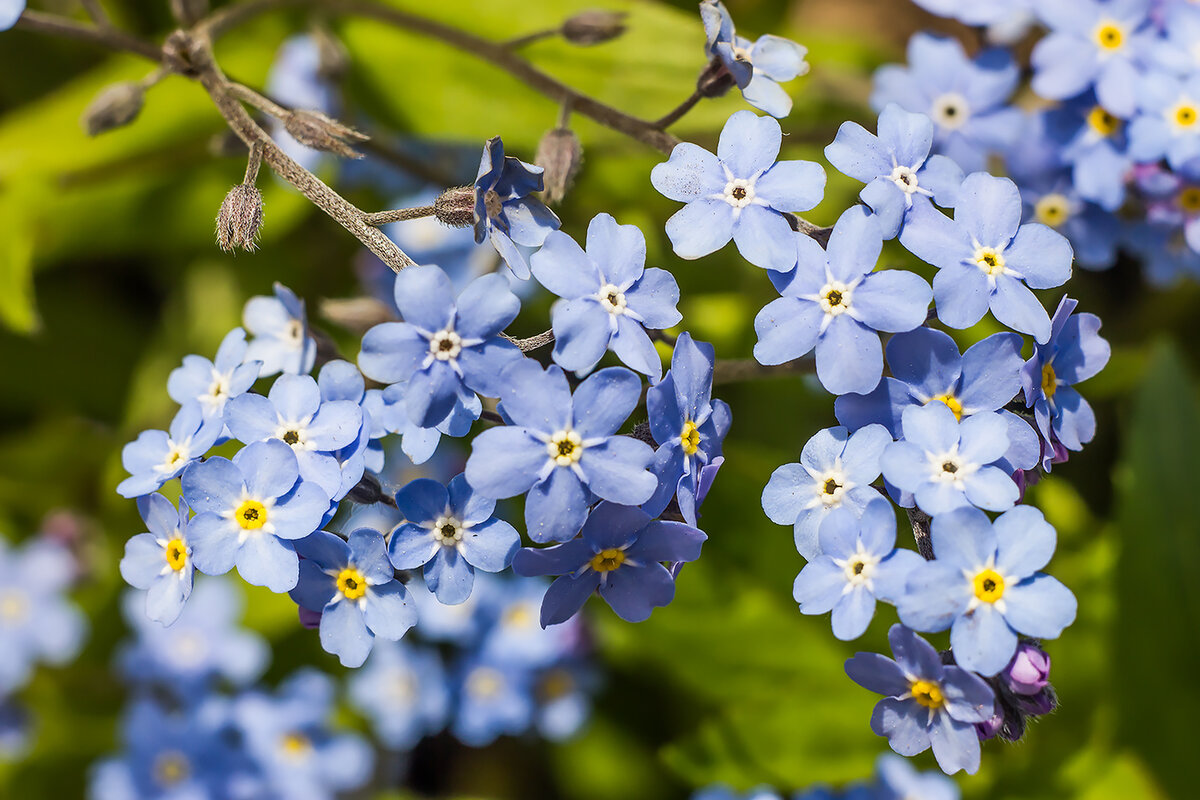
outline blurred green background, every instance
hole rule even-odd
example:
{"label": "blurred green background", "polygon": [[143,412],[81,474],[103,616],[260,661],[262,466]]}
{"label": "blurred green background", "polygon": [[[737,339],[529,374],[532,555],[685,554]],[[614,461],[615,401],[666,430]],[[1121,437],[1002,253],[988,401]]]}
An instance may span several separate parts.
{"label": "blurred green background", "polygon": [[[116,748],[115,723],[125,692],[109,666],[124,627],[117,609],[117,565],[126,537],[142,529],[133,504],[116,496],[121,446],[146,427],[165,428],[175,408],[164,392],[167,373],[189,352],[211,355],[249,298],[281,280],[310,301],[356,295],[357,242],[281,182],[263,177],[267,216],[259,253],[225,256],[213,245],[213,220],[226,190],[241,179],[245,160],[210,154],[222,122],[200,88],[176,76],[153,88],[136,123],[91,140],[80,131],[79,114],[104,86],[148,73],[146,61],[15,30],[0,36],[0,361],[0,529],[12,540],[30,536],[55,512],[73,512],[91,577],[76,595],[92,621],[90,641],[75,665],[41,671],[21,695],[36,715],[36,742],[25,761],[0,764],[0,797],[82,797],[88,763]],[[860,643],[837,643],[824,617],[802,617],[790,597],[800,565],[788,531],[765,520],[757,500],[771,470],[795,457],[812,432],[834,424],[831,396],[795,375],[718,387],[735,412],[725,463],[701,521],[710,538],[701,561],[683,570],[675,603],[639,625],[623,623],[597,602],[588,605],[607,679],[584,734],[564,745],[508,740],[483,750],[451,749],[426,766],[439,796],[605,798],[672,798],[714,781],[791,789],[863,779],[887,744],[867,727],[875,697],[846,679],[841,663],[858,649],[881,649],[894,614],[884,606]],[[1059,550],[1050,568],[1081,601],[1078,622],[1049,647],[1062,709],[1033,726],[1022,745],[986,744],[980,774],[958,780],[968,798],[1194,798],[1192,725],[1200,715],[1200,532],[1197,286],[1151,290],[1132,261],[1103,274],[1078,271],[1066,288],[1102,320],[1114,354],[1108,370],[1082,388],[1100,417],[1097,439],[1029,493],[1059,531]],[[352,61],[343,86],[349,119],[384,139],[437,139],[473,147],[500,133],[509,152],[531,161],[538,139],[556,120],[556,105],[470,55],[375,23],[330,17],[322,20],[348,48]],[[602,7],[630,10],[629,33],[612,43],[579,49],[551,39],[528,47],[524,55],[557,78],[632,113],[656,119],[689,94],[704,57],[696,3],[605,0],[467,0],[438,4],[393,0],[400,6],[499,40],[557,24],[576,9]],[[662,225],[677,206],[652,191],[647,174],[661,155],[577,117],[586,163],[560,212],[566,232],[581,238],[591,216],[604,210],[646,231],[650,264],[671,268],[683,289],[684,326],[727,358],[750,357],[753,313],[775,295],[763,274],[727,250],[697,262],[674,257]],[[729,5],[742,34],[783,34],[809,46],[812,73],[786,86],[796,98],[782,157],[818,159],[844,118],[873,126],[866,100],[874,67],[901,59],[908,34],[923,27],[952,29],[899,0],[733,0]],[[221,40],[216,53],[227,74],[260,88],[280,42],[321,16],[294,11],[265,17]],[[336,673],[340,669],[296,623],[291,601],[259,589],[251,595],[249,622],[275,645],[272,681],[309,662]],[[171,28],[166,2],[102,0],[119,25],[158,39]],[[745,105],[736,94],[702,104],[672,130],[683,138],[711,146],[726,116]],[[830,225],[858,187],[831,170],[827,199],[809,218]],[[548,300],[529,303],[516,328],[524,336],[545,328]],[[384,208],[392,198],[357,181],[345,194],[362,208]],[[354,337],[317,318],[353,358]],[[889,264],[923,270],[899,249],[885,251]],[[54,0],[38,7],[80,16],[73,3]],[[963,346],[992,331],[983,325],[958,337]],[[1051,310],[1061,294],[1056,289],[1041,298]],[[335,167],[321,174],[340,188]]]}

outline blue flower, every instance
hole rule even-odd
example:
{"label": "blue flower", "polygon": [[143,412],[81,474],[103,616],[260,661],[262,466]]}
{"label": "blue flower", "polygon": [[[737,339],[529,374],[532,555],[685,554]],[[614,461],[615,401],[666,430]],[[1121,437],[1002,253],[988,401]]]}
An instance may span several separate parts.
{"label": "blue flower", "polygon": [[1096,103],[1094,95],[1090,92],[1046,112],[1046,132],[1053,139],[1057,157],[1070,166],[1073,186],[1081,197],[1097,204],[1106,211],[1115,211],[1123,205],[1126,195],[1126,176],[1132,166],[1132,160],[1127,156],[1126,126],[1122,120]]}
{"label": "blue flower", "polygon": [[418,575],[408,582],[407,587],[418,612],[418,632],[423,639],[434,642],[444,642],[461,647],[472,647],[478,642],[487,626],[491,623],[498,595],[502,595],[507,582],[488,573],[482,573],[476,576],[472,593],[464,603],[453,605],[444,605],[424,585]]}
{"label": "blue flower", "polygon": [[1195,279],[1200,277],[1200,254],[1189,246],[1182,232],[1175,227],[1151,223],[1141,223],[1128,226],[1124,233],[1122,244],[1141,259],[1145,276],[1153,286],[1166,287],[1176,284],[1185,279]]}
{"label": "blue flower", "polygon": [[998,512],[1010,508],[1018,501],[1018,486],[998,463],[1009,448],[1008,423],[1001,415],[987,413],[973,415],[959,422],[951,409],[941,402],[932,402],[927,405],[910,407],[901,415],[905,439],[888,445],[880,459],[883,477],[895,487],[914,494],[916,504],[928,514],[935,515],[968,505]]}
{"label": "blue flower", "polygon": [[838,219],[825,249],[807,236],[795,234],[793,239],[798,255],[797,267],[789,274],[771,277],[783,296],[765,306],[755,318],[755,357],[761,364],[779,364],[803,356],[815,347],[817,375],[824,387],[833,394],[870,392],[880,381],[884,356],[877,331],[897,332],[912,330],[924,322],[932,294],[928,284],[916,274],[900,270],[874,271],[884,241],[876,219],[861,207],[852,207]]}
{"label": "blue flower", "polygon": [[182,501],[178,509],[166,498],[160,494],[150,494],[139,498],[137,505],[149,532],[134,535],[126,544],[125,555],[120,564],[121,576],[135,588],[146,590],[146,612],[148,617],[168,626],[177,619],[192,590],[194,571],[187,531],[189,509]]}
{"label": "blue flower", "polygon": [[343,475],[335,451],[352,444],[357,440],[363,426],[363,414],[357,402],[346,400],[323,401],[318,383],[311,376],[285,374],[276,379],[267,397],[248,392],[230,400],[225,411],[225,425],[234,437],[247,444],[265,441],[279,441],[291,448],[296,458],[301,479],[315,483],[333,500],[342,498]]}
{"label": "blue flower", "polygon": [[410,482],[396,494],[396,505],[407,521],[392,533],[388,548],[390,559],[396,569],[407,570],[425,566],[424,575],[426,584],[442,603],[455,604],[463,602],[470,596],[476,568],[493,573],[506,569],[520,546],[520,536],[510,524],[494,516],[495,501],[473,491],[463,475],[457,475],[445,486],[435,480],[421,479]]}
{"label": "blue flower", "polygon": [[1013,181],[975,172],[964,179],[953,221],[930,207],[916,207],[900,238],[901,243],[918,257],[940,269],[932,284],[939,318],[952,328],[965,328],[977,323],[990,308],[997,320],[1044,343],[1050,335],[1050,317],[1030,290],[1059,286],[1071,276],[1072,247],[1062,235],[1040,223],[1021,224],[1021,199]]}
{"label": "blue flower", "polygon": [[[1096,423],[1094,413],[1088,403],[1072,386],[1097,374],[1108,362],[1111,351],[1109,343],[1097,334],[1102,322],[1093,314],[1072,314],[1078,302],[1064,296],[1054,315],[1051,336],[1047,343],[1036,347],[1033,355],[1020,371],[1027,405],[1033,409],[1035,420],[1042,437],[1048,443],[1056,441],[1077,452],[1094,436]],[[1051,455],[1049,451],[1043,461],[1043,468],[1049,471]]]}
{"label": "blue flower", "polygon": [[468,746],[481,747],[491,743],[501,734],[518,735],[529,728],[534,710],[532,691],[532,673],[525,667],[512,662],[494,662],[476,657],[469,660],[460,670],[457,677],[457,710],[450,728],[455,737]]}
{"label": "blue flower", "polygon": [[773,472],[762,494],[762,506],[768,518],[779,525],[794,525],[795,546],[802,556],[810,561],[820,556],[819,527],[832,510],[845,507],[860,516],[870,500],[880,495],[870,484],[880,476],[880,456],[893,438],[881,425],[867,425],[851,434],[842,426],[819,431],[805,444],[798,463],[785,464]]}
{"label": "blue flower", "polygon": [[947,157],[939,155],[929,156],[934,131],[932,122],[925,114],[908,112],[890,102],[879,116],[877,137],[855,122],[842,122],[834,141],[824,151],[829,162],[842,173],[867,184],[858,195],[878,217],[881,230],[885,239],[895,238],[914,203],[934,201],[943,207],[954,207],[964,175],[961,168]]}
{"label": "blue flower", "polygon": [[205,455],[221,435],[224,425],[219,417],[206,417],[199,403],[190,402],[178,411],[168,431],[150,430],[142,432],[136,440],[125,445],[122,451],[122,466],[132,474],[117,486],[117,493],[126,498],[139,497],[158,490],[166,482],[179,476],[187,466]]}
{"label": "blue flower", "polygon": [[5,696],[26,683],[35,664],[40,661],[56,664],[68,663],[78,653],[87,629],[87,619],[62,595],[75,578],[77,566],[69,550],[45,540],[34,540],[17,550],[9,550],[0,537],[0,643],[0,696]]}
{"label": "blue flower", "polygon": [[1034,74],[1031,88],[1044,98],[1063,100],[1077,96],[1093,86],[1101,105],[1119,117],[1128,118],[1134,114],[1139,94],[1139,72],[1136,64],[1139,38],[1152,35],[1147,31],[1149,4],[1148,0],[1076,0],[1070,3],[1046,3],[1036,5],[1035,11],[1051,32],[1034,46],[1031,58]]}
{"label": "blue flower", "polygon": [[886,65],[876,72],[871,104],[876,111],[882,111],[889,103],[896,103],[907,111],[927,114],[935,124],[934,148],[967,171],[982,169],[989,153],[1006,149],[1019,138],[1022,112],[1006,103],[1019,82],[1019,69],[1008,52],[1001,49],[986,49],[970,60],[957,40],[919,32],[908,41],[908,66]]}
{"label": "blue flower", "polygon": [[727,404],[711,397],[715,353],[710,344],[694,341],[689,333],[683,332],[676,341],[672,357],[672,367],[663,380],[648,389],[646,402],[651,434],[659,444],[652,469],[659,482],[657,491],[642,508],[653,516],[660,515],[674,497],[685,520],[692,526],[697,525],[697,509],[701,500],[701,479],[704,469],[720,457],[722,442],[731,424],[731,413]]}
{"label": "blue flower", "polygon": [[245,362],[261,361],[260,376],[267,376],[282,372],[294,374],[308,373],[314,365],[316,356],[316,341],[309,333],[304,301],[280,283],[274,285],[274,297],[259,296],[251,298],[244,307],[243,322],[244,329],[255,337],[248,345],[244,355]]}
{"label": "blue flower", "polygon": [[910,572],[924,561],[916,552],[895,548],[896,520],[891,503],[877,494],[867,505],[860,516],[848,507],[832,510],[821,524],[819,534],[822,555],[810,561],[796,577],[793,593],[802,613],[811,615],[832,612],[832,627],[835,637],[845,641],[857,638],[865,632],[874,614],[877,598],[894,604],[904,593],[904,583]]}
{"label": "blue flower", "polygon": [[581,538],[542,549],[526,548],[518,552],[513,563],[514,572],[528,576],[559,575],[547,591],[540,610],[542,627],[567,621],[578,612],[591,594],[596,591],[622,619],[632,622],[645,621],[654,608],[669,604],[675,595],[674,579],[661,562],[686,562],[696,560],[707,536],[702,532],[681,522],[655,520],[640,509],[601,502],[589,516],[581,531]]}
{"label": "blue flower", "polygon": [[849,394],[838,397],[834,407],[838,421],[851,430],[873,423],[883,424],[895,438],[905,438],[901,419],[906,409],[936,401],[949,407],[959,420],[977,414],[998,412],[1007,421],[1010,446],[1004,457],[1010,467],[1025,469],[1032,467],[1040,456],[1040,442],[1028,422],[1004,408],[1020,391],[1021,350],[1025,340],[1013,333],[994,334],[973,345],[960,356],[955,341],[943,332],[926,328],[919,329],[892,337],[886,348],[888,365],[893,377],[886,377],[875,390],[865,395]]}
{"label": "blue flower", "polygon": [[358,363],[365,376],[384,383],[408,382],[404,396],[411,421],[424,428],[435,427],[458,409],[477,405],[476,391],[493,398],[500,395],[502,369],[521,358],[520,350],[499,335],[518,314],[520,305],[503,276],[492,274],[475,279],[456,300],[449,278],[436,266],[409,267],[395,277],[395,300],[406,321],[383,323],[370,329],[364,337]]}
{"label": "blue flower", "polygon": [[425,736],[436,734],[446,724],[450,701],[447,680],[436,650],[410,646],[403,642],[392,642],[384,640],[376,643],[363,668],[348,678],[348,694],[351,704],[371,721],[372,728],[382,743],[392,750],[410,750]]}
{"label": "blue flower", "polygon": [[934,14],[945,17],[952,17],[969,26],[988,26],[1005,22],[1017,15],[1027,13],[1031,0],[913,0],[917,5]]}
{"label": "blue flower", "polygon": [[805,60],[807,48],[781,36],[763,35],[755,42],[737,35],[731,17],[720,0],[702,0],[700,7],[701,17],[705,28],[709,53],[720,60],[741,90],[744,98],[747,102],[774,117],[785,117],[792,109],[792,100],[779,84],[807,74],[809,67]]}
{"label": "blue flower", "polygon": [[302,556],[299,581],[290,594],[297,604],[312,611],[321,611],[320,640],[325,650],[338,656],[343,666],[360,667],[370,653],[375,636],[397,641],[416,623],[417,613],[403,584],[396,581],[383,536],[378,531],[362,528],[351,533],[347,541],[321,530],[295,545]]}
{"label": "blue flower", "polygon": [[246,359],[247,346],[244,330],[239,327],[232,330],[224,337],[213,361],[198,355],[184,356],[182,366],[175,368],[168,377],[167,390],[170,397],[182,406],[192,402],[198,402],[206,417],[222,418],[227,400],[249,390],[258,377],[262,366],[261,362]]}
{"label": "blue flower", "polygon": [[1071,184],[1068,174],[1049,172],[1027,180],[1022,179],[1019,184],[1025,219],[1046,225],[1065,235],[1072,247],[1076,262],[1084,268],[1098,270],[1108,269],[1116,263],[1120,223],[1114,214],[1091,202],[1087,202]]}
{"label": "blue flower", "polygon": [[878,786],[877,800],[905,800],[905,798],[919,798],[923,800],[959,800],[960,792],[955,783],[944,775],[935,771],[918,772],[908,760],[886,753],[877,760],[876,767]]}
{"label": "blue flower", "polygon": [[644,269],[646,249],[644,236],[635,225],[619,225],[608,213],[595,216],[588,226],[586,253],[570,236],[558,230],[548,235],[541,249],[531,257],[531,267],[536,280],[562,299],[552,307],[552,325],[555,337],[554,360],[567,371],[584,372],[591,370],[609,348],[626,364],[656,381],[662,373],[660,358],[644,328],[663,329],[676,325],[683,317],[676,309],[680,293],[672,273],[659,268]]}
{"label": "blue flower", "polygon": [[1129,154],[1134,160],[1149,162],[1165,157],[1171,167],[1178,170],[1200,155],[1200,73],[1194,74],[1185,80],[1163,73],[1151,73],[1142,80],[1138,88],[1139,113],[1129,125]]}
{"label": "blue flower", "polygon": [[465,436],[482,411],[482,404],[478,397],[472,393],[470,402],[456,401],[449,415],[434,427],[424,428],[412,421],[406,400],[407,382],[392,384],[382,390],[374,389],[368,390],[364,399],[364,411],[372,417],[372,438],[381,438],[389,432],[401,434],[401,451],[415,464],[423,464],[434,455],[443,435],[458,437]]}
{"label": "blue flower", "polygon": [[562,369],[552,365],[544,372],[538,363],[524,358],[505,371],[501,397],[501,412],[513,423],[484,431],[475,438],[464,472],[471,487],[484,496],[502,499],[528,492],[525,515],[528,533],[535,542],[564,541],[575,536],[583,524],[594,497],[634,506],[648,501],[657,487],[657,479],[646,470],[653,460],[653,451],[644,443],[628,436],[614,435],[639,402],[641,382],[633,372],[617,367],[602,369],[580,383],[573,397]]}
{"label": "blue flower", "polygon": [[0,0],[0,31],[5,31],[11,29],[16,23],[25,10],[26,4],[25,0]]}
{"label": "blue flower", "polygon": [[534,726],[543,737],[552,741],[561,741],[571,738],[584,726],[591,712],[591,692],[595,683],[593,673],[580,661],[565,661],[536,674],[534,693],[539,702],[535,713]]}
{"label": "blue flower", "polygon": [[783,135],[778,122],[744,109],[731,115],[721,133],[716,156],[688,141],[675,146],[668,161],[653,167],[650,183],[664,196],[687,204],[666,222],[666,231],[677,254],[686,259],[695,259],[713,253],[733,239],[744,259],[757,266],[783,271],[791,270],[796,260],[793,230],[783,212],[811,210],[822,198],[825,184],[824,169],[810,161],[777,161]]}
{"label": "blue flower", "polygon": [[905,593],[897,605],[901,622],[917,630],[931,632],[951,629],[951,647],[958,665],[986,676],[995,675],[1009,663],[1017,649],[1018,633],[1040,639],[1055,638],[1075,619],[1077,604],[1071,592],[1056,579],[1037,571],[1047,564],[1055,550],[1055,532],[1038,509],[1022,505],[997,517],[994,523],[980,510],[967,507],[934,517],[930,534],[936,560],[921,564],[909,576]]}
{"label": "blue flower", "polygon": [[518,246],[539,247],[550,232],[559,228],[561,224],[557,216],[540,201],[530,195],[543,189],[543,169],[506,155],[500,137],[493,137],[485,143],[474,188],[474,226],[475,242],[481,243],[488,238],[517,278],[527,279],[530,273],[526,258]]}
{"label": "blue flower", "polygon": [[196,567],[211,576],[227,572],[236,564],[240,576],[251,584],[265,586],[278,593],[294,588],[298,579],[298,561],[292,542],[315,532],[329,506],[329,497],[314,483],[300,480],[297,459],[292,449],[279,440],[252,443],[237,453],[232,461],[218,456],[188,467],[182,478],[183,497],[196,514],[188,527]]}
{"label": "blue flower", "polygon": [[991,717],[995,702],[993,692],[981,678],[956,666],[944,666],[936,650],[903,625],[893,625],[888,636],[896,661],[879,654],[860,652],[845,663],[846,672],[858,685],[886,696],[875,707],[871,721],[872,730],[878,735],[887,736],[891,748],[900,755],[913,756],[932,747],[937,764],[949,775],[963,769],[970,775],[977,771],[980,759],[980,744],[974,725]]}
{"label": "blue flower", "polygon": [[358,484],[367,468],[377,473],[383,469],[383,447],[377,440],[386,435],[386,430],[372,420],[366,405],[367,395],[364,378],[357,368],[349,362],[339,359],[328,362],[321,367],[317,381],[324,410],[330,408],[330,404],[348,401],[359,408],[362,421],[358,435],[353,441],[332,453],[341,472],[340,486],[330,495],[336,500],[343,497]]}
{"label": "blue flower", "polygon": [[493,661],[510,661],[534,669],[548,668],[577,654],[585,640],[586,634],[581,620],[574,618],[566,623],[545,628],[539,624],[540,608],[549,583],[541,578],[516,577],[493,585],[493,590],[486,605],[490,625],[479,648],[482,658]]}

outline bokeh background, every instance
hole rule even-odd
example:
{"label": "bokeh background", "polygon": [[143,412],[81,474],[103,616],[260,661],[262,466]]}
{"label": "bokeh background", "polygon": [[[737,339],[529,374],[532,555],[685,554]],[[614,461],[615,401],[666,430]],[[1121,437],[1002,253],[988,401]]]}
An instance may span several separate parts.
{"label": "bokeh background", "polygon": [[[355,240],[273,176],[261,179],[267,211],[260,252],[224,255],[213,245],[213,219],[227,189],[241,180],[245,158],[213,155],[223,123],[200,88],[176,76],[153,88],[136,123],[93,139],[82,134],[79,115],[97,93],[111,82],[143,78],[145,61],[14,30],[0,37],[0,532],[14,543],[52,526],[72,541],[88,575],[73,596],[90,619],[90,636],[80,658],[66,667],[43,668],[19,696],[34,718],[29,751],[0,765],[0,797],[83,797],[90,763],[118,747],[116,722],[128,692],[112,666],[119,642],[129,635],[119,610],[118,562],[126,539],[143,528],[133,503],[116,496],[122,446],[144,428],[164,428],[175,410],[165,391],[166,376],[187,352],[211,355],[249,298],[281,280],[310,302],[360,295],[361,249]],[[773,468],[793,459],[814,431],[834,424],[832,396],[793,374],[719,385],[716,392],[735,412],[726,463],[704,509],[705,555],[681,574],[676,601],[643,624],[626,624],[595,601],[586,610],[603,679],[590,723],[566,744],[507,738],[480,750],[436,739],[417,749],[415,784],[422,796],[508,798],[677,798],[711,782],[792,789],[864,779],[887,744],[867,727],[875,697],[846,679],[841,663],[858,649],[885,649],[886,607],[860,642],[838,643],[824,618],[800,616],[790,596],[801,563],[787,531],[764,518],[757,498]],[[1103,322],[1114,356],[1107,370],[1082,388],[1100,416],[1098,437],[1029,493],[1060,533],[1052,570],[1080,599],[1079,619],[1050,649],[1062,708],[1034,726],[1020,745],[986,744],[980,774],[957,779],[968,798],[1194,798],[1194,733],[1200,706],[1200,420],[1197,416],[1200,292],[1193,283],[1153,290],[1131,260],[1103,273],[1077,272],[1066,289]],[[376,23],[291,11],[262,17],[219,42],[217,57],[231,77],[261,88],[281,42],[319,19],[351,54],[342,84],[344,118],[401,150],[421,153],[465,183],[482,141],[499,133],[510,152],[528,160],[558,113],[555,104],[472,56]],[[460,0],[438,4],[394,0],[398,5],[498,40],[552,26],[583,7],[629,10],[628,34],[590,49],[547,39],[523,51],[535,64],[564,81],[639,116],[657,118],[689,94],[703,61],[703,33],[693,1]],[[902,60],[904,43],[919,28],[970,34],[898,0],[731,0],[740,33],[785,35],[808,46],[812,74],[787,85],[795,100],[782,157],[818,160],[843,119],[874,125],[866,102],[875,66]],[[676,206],[651,189],[647,175],[661,155],[584,119],[574,119],[586,156],[576,186],[558,210],[566,231],[580,238],[590,217],[604,210],[647,233],[650,264],[670,268],[682,286],[684,326],[726,358],[750,357],[753,314],[775,295],[764,275],[727,250],[693,263],[674,257],[662,226]],[[270,639],[274,653],[267,684],[309,664],[341,677],[343,670],[298,623],[289,599],[250,589],[246,624]],[[346,166],[325,159],[320,173],[362,208],[382,208],[420,183],[383,159]],[[736,94],[701,104],[672,130],[683,138],[712,146],[726,116],[745,105]],[[160,38],[172,25],[166,3],[149,0],[103,0],[118,24]],[[808,218],[830,225],[859,188],[830,169],[826,201]],[[548,299],[535,296],[516,324],[521,336],[546,328]],[[356,337],[316,314],[314,320],[353,359]],[[924,270],[898,248],[885,251],[889,264]],[[78,16],[73,3],[51,0],[38,7]],[[982,325],[957,337],[963,346],[993,331]],[[380,797],[408,797],[400,787],[376,787]],[[365,722],[347,712],[342,722],[366,730]],[[1041,298],[1053,309],[1061,291]]]}

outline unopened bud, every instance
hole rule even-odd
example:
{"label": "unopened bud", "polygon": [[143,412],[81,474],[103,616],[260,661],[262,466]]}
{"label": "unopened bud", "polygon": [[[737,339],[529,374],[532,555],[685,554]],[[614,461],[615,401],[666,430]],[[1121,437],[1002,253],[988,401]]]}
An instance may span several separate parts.
{"label": "unopened bud", "polygon": [[736,85],[736,78],[720,58],[714,57],[701,73],[697,80],[697,90],[700,95],[707,98],[714,98],[723,96]]}
{"label": "unopened bud", "polygon": [[473,186],[461,186],[444,190],[435,200],[434,207],[436,219],[447,226],[460,228],[470,226],[475,223],[475,191]]}
{"label": "unopened bud", "polygon": [[556,128],[547,132],[540,141],[534,162],[543,168],[544,188],[543,199],[548,204],[558,204],[572,185],[582,162],[582,148],[578,138],[574,131],[564,128]]}
{"label": "unopened bud", "polygon": [[1050,670],[1050,656],[1031,642],[1023,642],[1018,645],[1016,653],[1001,675],[1010,691],[1022,695],[1035,695],[1042,691],[1049,683],[1048,678]]}
{"label": "unopened bud", "polygon": [[263,218],[263,202],[261,194],[256,187],[246,184],[241,184],[232,188],[223,201],[217,220],[217,243],[223,251],[230,252],[238,248],[252,252],[256,247],[256,241]]}
{"label": "unopened bud", "polygon": [[975,723],[975,727],[978,738],[982,741],[986,741],[996,737],[1000,733],[1004,726],[1005,718],[1003,713],[997,712],[983,722]]}
{"label": "unopened bud", "polygon": [[626,31],[625,19],[627,13],[598,10],[587,10],[579,13],[567,19],[561,29],[561,34],[566,41],[581,46],[589,46],[605,42],[616,38]]}
{"label": "unopened bud", "polygon": [[353,149],[349,143],[367,141],[370,137],[333,119],[321,112],[310,110],[298,110],[290,113],[285,120],[285,127],[288,133],[300,143],[311,148],[334,153],[344,157],[356,159],[361,158],[362,154]]}
{"label": "unopened bud", "polygon": [[143,107],[144,89],[140,84],[133,82],[121,82],[110,86],[103,90],[85,110],[82,121],[85,132],[90,136],[95,136],[106,131],[121,127],[130,123],[137,117]]}

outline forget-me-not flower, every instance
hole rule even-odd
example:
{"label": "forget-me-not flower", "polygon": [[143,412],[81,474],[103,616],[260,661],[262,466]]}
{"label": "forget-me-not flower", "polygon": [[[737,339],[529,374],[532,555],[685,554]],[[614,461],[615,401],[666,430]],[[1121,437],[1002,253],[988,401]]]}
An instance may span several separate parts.
{"label": "forget-me-not flower", "polygon": [[934,517],[930,531],[935,560],[920,564],[908,577],[906,589],[897,605],[901,622],[919,631],[936,632],[949,628],[952,651],[958,665],[986,676],[995,675],[1009,663],[1017,649],[1018,633],[1039,639],[1056,638],[1075,618],[1077,603],[1072,593],[1056,579],[1038,571],[1051,559],[1056,543],[1055,531],[1038,509],[1024,505],[1005,512],[993,522],[979,509],[963,508]]}
{"label": "forget-me-not flower", "polygon": [[1139,113],[1129,125],[1129,155],[1137,161],[1151,162],[1164,157],[1173,169],[1180,170],[1190,161],[1200,155],[1200,71],[1184,79],[1160,72],[1153,72],[1144,77],[1138,88]]}
{"label": "forget-me-not flower", "polygon": [[383,446],[377,441],[387,432],[372,420],[365,403],[367,396],[364,377],[352,363],[339,359],[328,362],[322,366],[317,379],[323,408],[329,408],[331,403],[349,402],[359,407],[362,420],[358,434],[353,441],[332,453],[339,467],[341,475],[340,486],[330,495],[334,501],[343,497],[358,484],[367,468],[377,473],[383,469]]}
{"label": "forget-me-not flower", "polygon": [[314,365],[316,356],[316,342],[309,332],[304,302],[289,289],[277,282],[274,287],[274,297],[256,296],[247,302],[243,312],[243,328],[254,337],[249,343],[243,357],[246,363],[261,361],[260,376],[267,376],[282,372],[294,374],[308,373]]}
{"label": "forget-me-not flower", "polygon": [[369,719],[378,738],[391,750],[411,750],[424,736],[436,734],[446,723],[450,702],[447,678],[436,650],[412,646],[403,641],[394,642],[383,640],[376,642],[362,669],[349,677],[347,689],[350,702],[361,713]]}
{"label": "forget-me-not flower", "polygon": [[198,355],[185,355],[181,366],[173,369],[168,378],[167,387],[168,395],[182,406],[194,401],[199,403],[206,417],[222,418],[227,400],[248,391],[258,377],[262,366],[261,362],[246,359],[247,345],[244,329],[238,327],[230,331],[223,339],[213,361]]}
{"label": "forget-me-not flower", "polygon": [[186,467],[206,454],[220,436],[225,426],[219,417],[206,417],[199,402],[190,402],[180,409],[172,421],[169,431],[153,430],[143,431],[136,440],[125,445],[122,451],[122,466],[132,474],[117,486],[117,492],[127,498],[139,497],[156,491],[168,481],[178,477]]}
{"label": "forget-me-not flower", "polygon": [[755,42],[737,35],[731,17],[720,0],[702,0],[699,8],[705,29],[709,53],[720,60],[733,78],[747,102],[774,117],[785,117],[792,109],[792,100],[779,84],[807,74],[809,67],[805,59],[808,49],[790,40],[774,35],[763,35]]}
{"label": "forget-me-not flower", "polygon": [[666,231],[678,256],[691,260],[713,253],[733,239],[744,259],[757,266],[782,271],[791,270],[796,260],[793,231],[783,212],[810,210],[823,198],[825,171],[816,163],[807,161],[776,161],[783,137],[778,121],[744,110],[732,114],[721,132],[716,156],[688,141],[675,146],[668,161],[656,165],[651,172],[651,184],[664,196],[687,204],[666,222]]}
{"label": "forget-me-not flower", "polygon": [[474,185],[474,226],[475,242],[482,243],[487,237],[516,277],[526,280],[530,274],[528,262],[518,246],[539,247],[550,232],[559,228],[561,224],[557,216],[531,193],[543,190],[543,169],[505,155],[502,140],[497,136],[488,140],[483,150],[478,173]]}
{"label": "forget-me-not flower", "polygon": [[[908,760],[891,754],[885,754],[878,758],[876,764],[876,773],[878,782],[879,800],[960,800],[961,794],[956,784],[944,774],[934,771],[918,772]],[[990,3],[996,0],[981,0]]]}
{"label": "forget-me-not flower", "polygon": [[534,712],[532,673],[529,668],[514,662],[494,661],[476,656],[471,658],[459,669],[456,680],[457,709],[449,730],[463,743],[473,747],[484,747],[502,734],[517,735],[528,729]]}
{"label": "forget-me-not flower", "polygon": [[782,364],[816,350],[817,376],[824,387],[833,394],[870,392],[879,383],[883,366],[883,353],[878,331],[898,332],[911,330],[924,323],[932,293],[928,284],[916,274],[900,270],[874,270],[884,242],[877,220],[859,205],[844,212],[835,225],[826,249],[805,235],[792,235],[799,261],[792,272],[773,277],[782,297],[766,305],[754,319],[758,341],[754,349],[755,358],[762,364]]}
{"label": "forget-me-not flower", "polygon": [[571,237],[560,231],[552,232],[530,262],[535,279],[560,298],[552,307],[552,325],[555,337],[553,359],[566,370],[584,372],[593,368],[610,348],[627,365],[657,381],[662,371],[660,358],[645,329],[668,329],[683,318],[676,308],[679,298],[679,287],[670,272],[656,268],[645,269],[646,247],[643,234],[635,225],[619,225],[609,214],[599,214],[589,222],[585,252]]}
{"label": "forget-me-not flower", "polygon": [[25,0],[0,0],[0,31],[5,31],[11,29],[16,23],[24,11],[26,6]]}
{"label": "forget-me-not flower", "polygon": [[124,557],[120,563],[120,572],[126,582],[138,589],[147,590],[145,606],[147,617],[168,626],[177,619],[192,591],[194,567],[187,531],[189,510],[185,502],[181,501],[178,509],[164,496],[156,493],[140,497],[136,504],[149,531],[133,536],[126,544]]}

